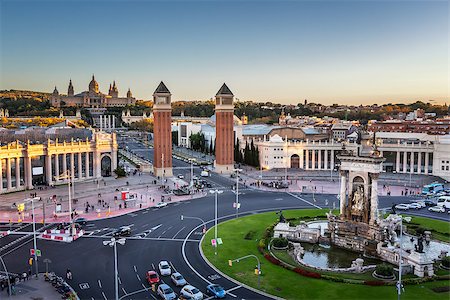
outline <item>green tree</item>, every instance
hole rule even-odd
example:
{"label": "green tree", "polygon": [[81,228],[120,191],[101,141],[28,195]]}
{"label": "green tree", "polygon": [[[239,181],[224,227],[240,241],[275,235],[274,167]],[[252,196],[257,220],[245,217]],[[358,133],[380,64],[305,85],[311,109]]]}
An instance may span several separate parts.
{"label": "green tree", "polygon": [[178,131],[172,131],[172,143],[177,146],[178,146]]}

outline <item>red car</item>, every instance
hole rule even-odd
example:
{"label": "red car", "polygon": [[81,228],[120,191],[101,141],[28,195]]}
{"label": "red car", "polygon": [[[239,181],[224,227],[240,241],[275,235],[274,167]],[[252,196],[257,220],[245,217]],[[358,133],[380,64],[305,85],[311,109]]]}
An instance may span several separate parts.
{"label": "red car", "polygon": [[160,280],[158,274],[154,271],[148,271],[146,274],[146,278],[149,284],[159,283]]}

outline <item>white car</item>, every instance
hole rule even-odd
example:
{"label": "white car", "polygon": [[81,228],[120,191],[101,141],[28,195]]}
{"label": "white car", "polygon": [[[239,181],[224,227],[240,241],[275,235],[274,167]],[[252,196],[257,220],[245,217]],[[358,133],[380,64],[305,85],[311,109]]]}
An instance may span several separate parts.
{"label": "white car", "polygon": [[155,207],[160,208],[164,207],[168,205],[166,202],[158,202],[155,206]]}
{"label": "white car", "polygon": [[177,177],[180,179],[184,179],[184,175],[180,174],[179,173]]}
{"label": "white car", "polygon": [[201,173],[201,176],[204,177],[208,177],[209,176],[209,172],[205,170],[204,169]]}
{"label": "white car", "polygon": [[184,296],[186,296],[188,299],[201,300],[203,299],[203,294],[200,290],[195,287],[191,285],[187,285],[182,288],[180,293]]}
{"label": "white car", "polygon": [[416,203],[411,203],[410,205],[409,203],[409,208],[414,209],[420,209],[424,207],[425,206],[420,205],[422,204]]}
{"label": "white car", "polygon": [[432,212],[445,212],[445,208],[441,206],[433,206],[434,207],[430,207],[428,210]]}
{"label": "white car", "polygon": [[166,261],[161,261],[158,265],[159,271],[162,277],[163,276],[170,276],[172,272],[169,263]]}
{"label": "white car", "polygon": [[157,292],[160,297],[165,300],[172,300],[176,299],[176,295],[172,288],[166,284],[162,284],[158,286]]}
{"label": "white car", "polygon": [[409,204],[398,204],[394,207],[397,209],[402,210],[407,210],[411,207],[410,206]]}
{"label": "white car", "polygon": [[180,273],[176,272],[175,272],[171,275],[171,279],[173,283],[177,286],[183,286],[187,284],[186,280],[184,278]]}

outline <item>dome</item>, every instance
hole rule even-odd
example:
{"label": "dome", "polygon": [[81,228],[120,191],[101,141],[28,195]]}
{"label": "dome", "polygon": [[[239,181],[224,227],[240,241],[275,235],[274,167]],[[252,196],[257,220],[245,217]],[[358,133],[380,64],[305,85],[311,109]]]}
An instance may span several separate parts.
{"label": "dome", "polygon": [[95,79],[94,75],[93,74],[91,82],[89,84],[89,92],[91,92],[98,93],[99,91],[99,86],[96,80]]}

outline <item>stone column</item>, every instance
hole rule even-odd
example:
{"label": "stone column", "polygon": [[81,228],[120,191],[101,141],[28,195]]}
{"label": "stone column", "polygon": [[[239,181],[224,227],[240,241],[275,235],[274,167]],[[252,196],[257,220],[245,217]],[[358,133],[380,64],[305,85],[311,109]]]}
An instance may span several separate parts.
{"label": "stone column", "polygon": [[89,157],[90,153],[88,152],[86,152],[85,155],[85,164],[86,174],[86,178],[89,178],[90,176],[90,172]]}
{"label": "stone column", "polygon": [[94,176],[97,178],[101,178],[101,159],[100,152],[94,152],[94,161],[93,165],[95,172],[94,171]]}
{"label": "stone column", "polygon": [[[55,174],[57,178],[58,178],[58,177],[60,174],[59,159],[59,155],[57,154],[55,154],[55,162],[54,160],[55,166]],[[59,181],[59,179],[56,179],[56,181]]]}
{"label": "stone column", "polygon": [[2,164],[2,160],[0,157],[0,193],[2,192],[3,188],[3,173]]}
{"label": "stone column", "polygon": [[102,115],[100,115],[99,118],[100,131],[102,131],[103,125]]}
{"label": "stone column", "polygon": [[371,199],[370,197],[371,205],[370,220],[370,224],[375,224],[378,220],[378,180],[379,174],[372,173],[371,172],[370,177],[372,181],[371,190]]}
{"label": "stone column", "polygon": [[334,150],[331,150],[331,154],[330,159],[331,163],[330,164],[330,168],[334,170],[335,165],[334,162]]}
{"label": "stone column", "polygon": [[300,151],[300,168],[303,169],[304,169],[304,159],[303,154],[304,156],[304,151],[302,148]]}
{"label": "stone column", "polygon": [[407,153],[408,152],[404,151],[403,158],[403,168],[402,173],[406,173],[407,169]]}
{"label": "stone column", "polygon": [[112,119],[112,129],[115,129],[115,116],[113,116]]}
{"label": "stone column", "polygon": [[16,189],[20,187],[20,157],[16,157],[15,162],[15,169],[16,185]]}
{"label": "stone column", "polygon": [[78,178],[81,179],[83,178],[82,171],[82,154],[80,151],[78,154]]}
{"label": "stone column", "polygon": [[325,154],[324,161],[324,169],[327,170],[329,169],[328,162],[328,150],[324,150],[324,156]]}
{"label": "stone column", "polygon": [[74,153],[70,153],[70,172],[71,178],[75,179],[75,172],[74,157]]}
{"label": "stone column", "polygon": [[309,170],[309,157],[310,151],[308,148],[305,153],[306,153],[305,160],[306,158],[306,170]]}
{"label": "stone column", "polygon": [[412,151],[410,155],[410,173],[414,173],[414,158],[415,152]]}
{"label": "stone column", "polygon": [[396,172],[399,173],[400,171],[400,153],[398,150],[396,153]]}
{"label": "stone column", "polygon": [[52,171],[51,158],[51,154],[47,154],[45,157],[45,171],[47,184],[50,185],[53,183],[52,176]]}
{"label": "stone column", "polygon": [[319,170],[322,169],[321,162],[322,164],[322,151],[320,148],[318,151],[318,168]]}
{"label": "stone column", "polygon": [[421,174],[422,170],[422,152],[419,151],[418,154],[417,170],[417,173],[420,174]]}
{"label": "stone column", "polygon": [[426,152],[425,155],[425,165],[424,170],[425,174],[429,175],[427,174],[429,174],[428,170],[429,166],[429,152]]}
{"label": "stone column", "polygon": [[[66,177],[67,173],[67,157],[65,152],[63,155],[63,173]],[[63,179],[66,181],[68,181],[68,179]]]}
{"label": "stone column", "polygon": [[340,171],[340,178],[341,176],[340,185],[340,215],[344,217],[345,211],[346,191],[346,186],[347,182],[346,177],[346,171]]}
{"label": "stone column", "polygon": [[112,172],[117,169],[117,150],[113,149],[112,148],[111,157],[111,166]]}
{"label": "stone column", "polygon": [[7,190],[11,190],[12,186],[11,175],[11,158],[6,158],[6,172],[7,186]]}
{"label": "stone column", "polygon": [[315,168],[315,149],[312,150],[312,155],[311,160],[312,164],[311,164],[313,171]]}
{"label": "stone column", "polygon": [[25,157],[24,164],[24,168],[25,166],[24,172],[26,180],[26,185],[27,189],[33,189],[32,174],[31,157]]}

